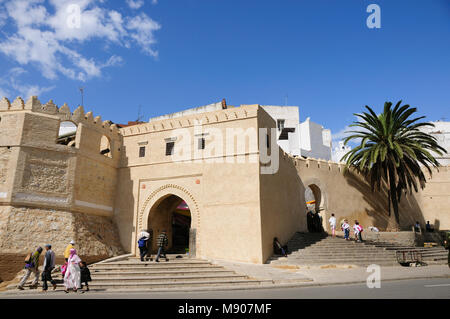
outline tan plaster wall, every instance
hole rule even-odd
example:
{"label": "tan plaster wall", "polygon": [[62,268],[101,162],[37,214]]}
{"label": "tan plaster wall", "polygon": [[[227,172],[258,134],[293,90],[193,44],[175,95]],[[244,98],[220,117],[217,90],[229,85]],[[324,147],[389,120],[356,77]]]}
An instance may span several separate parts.
{"label": "tan plaster wall", "polygon": [[[200,132],[193,126],[195,116],[168,121],[153,122],[122,130],[124,137],[124,153],[122,159],[123,166],[120,170],[115,213],[116,222],[124,227],[121,231],[122,246],[136,252],[136,231],[145,226],[145,221],[151,209],[161,197],[174,194],[185,200],[191,209],[193,221],[191,226],[197,230],[197,256],[262,263],[261,244],[261,233],[259,203],[259,173],[257,138],[249,144],[248,140],[244,149],[238,149],[237,140],[230,154],[226,157],[226,143],[220,144],[212,139],[212,134],[206,137],[206,149],[201,153],[209,159],[190,162],[177,161],[173,162],[171,157],[165,155],[165,139],[175,136],[171,129],[157,130],[162,128],[183,126],[193,137]],[[226,128],[244,129],[252,128],[257,132],[256,107],[244,107],[236,113],[228,110],[203,114],[198,120],[203,120],[202,132],[211,132],[218,129],[226,141],[227,135]],[[192,152],[197,149],[197,137],[190,140],[184,140],[179,137],[175,143],[175,149],[186,143],[190,143]],[[147,146],[145,158],[138,158],[139,148],[142,144]],[[133,220],[133,228],[129,224]]]}
{"label": "tan plaster wall", "polygon": [[[296,159],[298,173],[306,187],[312,184],[317,185],[321,190],[322,198],[321,211],[326,229],[329,229],[328,220],[333,212],[338,221],[347,218],[351,224],[357,219],[363,227],[375,226],[381,230],[393,230],[396,226],[393,213],[389,217],[388,206],[388,197],[386,191],[372,192],[370,187],[366,180],[360,175],[344,170],[344,165],[324,161]],[[450,175],[447,167],[443,167],[433,175],[433,179],[429,180],[424,190],[419,192],[402,196],[400,204],[400,229],[409,231],[417,220],[424,226],[427,220],[437,220],[441,229],[450,229],[450,222],[447,211],[450,195],[446,190],[450,182]],[[430,194],[429,199],[426,201],[426,194]]]}
{"label": "tan plaster wall", "polygon": [[[450,230],[450,166],[443,167],[440,167],[439,170],[434,169],[433,172],[432,177],[427,174],[427,182],[426,187],[415,196],[420,206],[424,222],[429,221],[436,229],[445,230]],[[410,219],[409,219],[409,223],[416,222]]]}
{"label": "tan plaster wall", "polygon": [[[263,261],[267,260],[273,253],[273,238],[277,237],[282,244],[287,243],[292,236],[298,231],[307,231],[306,226],[305,203],[304,196],[304,186],[290,157],[279,148],[279,154],[278,158],[279,168],[275,174],[260,174],[260,194],[261,212]],[[265,128],[275,128],[277,123],[262,109],[260,109],[259,116],[259,126]],[[276,144],[276,140],[270,142]]]}

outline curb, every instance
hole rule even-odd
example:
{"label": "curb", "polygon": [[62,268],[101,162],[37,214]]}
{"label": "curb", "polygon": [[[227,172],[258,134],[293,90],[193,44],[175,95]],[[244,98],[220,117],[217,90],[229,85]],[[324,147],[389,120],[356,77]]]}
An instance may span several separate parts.
{"label": "curb", "polygon": [[[99,293],[109,294],[124,293],[165,293],[188,292],[226,291],[247,290],[274,289],[292,288],[337,286],[359,284],[366,283],[366,281],[357,281],[328,283],[306,282],[290,283],[285,283],[273,281],[273,284],[265,283],[258,285],[245,287],[241,286],[231,287],[216,287],[194,288],[161,289],[117,289],[102,290],[102,291],[91,289],[87,295]],[[38,295],[43,298],[49,294],[53,294],[62,292],[62,290],[50,291],[44,294],[34,290],[21,293],[17,291],[5,292],[0,292],[0,300],[2,296],[15,296],[19,298],[22,296]],[[396,278],[384,280],[386,282],[409,280],[436,279],[442,278],[443,279],[449,279],[450,275],[440,275],[436,276],[426,276],[402,278]],[[70,293],[69,295],[74,295],[74,293]],[[77,295],[82,296],[78,292]]]}

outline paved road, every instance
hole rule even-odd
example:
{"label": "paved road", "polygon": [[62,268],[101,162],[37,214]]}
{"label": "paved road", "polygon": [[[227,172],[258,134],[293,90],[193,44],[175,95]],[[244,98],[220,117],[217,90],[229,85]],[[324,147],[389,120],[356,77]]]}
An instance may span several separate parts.
{"label": "paved road", "polygon": [[0,294],[0,299],[9,298],[24,298],[28,299],[43,298],[48,299],[57,298],[70,299],[74,298],[87,299],[107,299],[111,298],[126,299],[231,299],[329,299],[341,298],[362,299],[376,299],[380,298],[389,299],[413,299],[417,298],[432,299],[450,299],[450,279],[417,279],[415,280],[403,280],[384,282],[381,283],[381,288],[376,288],[370,289],[364,284],[340,285],[316,287],[273,289],[238,290],[228,291],[187,292],[172,292],[168,293],[154,292],[138,292],[114,293],[92,292],[83,294],[77,293],[64,294],[63,292],[49,293],[45,294],[11,295]]}

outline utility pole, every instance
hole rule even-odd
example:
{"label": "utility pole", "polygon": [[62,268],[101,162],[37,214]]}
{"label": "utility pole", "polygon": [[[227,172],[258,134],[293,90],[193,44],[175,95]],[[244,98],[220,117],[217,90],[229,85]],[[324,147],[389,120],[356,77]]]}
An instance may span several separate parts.
{"label": "utility pole", "polygon": [[84,106],[84,89],[85,89],[84,87],[80,87],[79,89],[81,94],[81,106],[85,107]]}
{"label": "utility pole", "polygon": [[138,114],[136,122],[140,122],[142,120],[143,116],[142,111],[141,113],[142,107],[142,105],[139,105],[138,110]]}

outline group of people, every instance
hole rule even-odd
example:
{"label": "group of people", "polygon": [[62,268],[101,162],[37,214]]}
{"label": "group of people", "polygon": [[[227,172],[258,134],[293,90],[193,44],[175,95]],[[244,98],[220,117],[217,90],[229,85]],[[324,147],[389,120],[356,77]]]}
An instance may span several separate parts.
{"label": "group of people", "polygon": [[[355,239],[358,242],[362,242],[362,236],[363,228],[356,219],[353,227]],[[349,240],[350,240],[350,230],[351,226],[345,218],[341,224],[341,230],[344,231],[344,239]],[[330,228],[331,228],[332,236],[335,237],[336,235],[336,228],[337,222],[336,218],[334,214],[331,214],[331,216],[329,220]]]}
{"label": "group of people", "polygon": [[308,211],[307,214],[307,226],[308,232],[315,233],[319,233],[323,232],[322,222],[322,218],[318,212],[313,213],[312,211]]}
{"label": "group of people", "polygon": [[[143,230],[139,233],[138,238],[138,247],[140,251],[140,260],[145,261],[152,260],[151,255],[152,244],[153,238],[153,232],[152,228],[147,230]],[[157,236],[157,245],[158,249],[156,257],[154,262],[159,262],[159,258],[164,258],[168,261],[166,254],[165,249],[168,244],[168,238],[166,230],[164,230]]]}
{"label": "group of people", "polygon": [[[430,224],[430,220],[429,222],[428,220],[425,226],[426,233],[427,232],[434,232],[434,227]],[[416,221],[416,225],[415,223],[414,228],[415,232],[419,232],[420,234],[421,230],[421,226],[419,222],[420,221]]]}
{"label": "group of people", "polygon": [[[83,288],[82,284],[86,284],[86,290],[89,291],[88,283],[91,279],[90,272],[85,261],[82,261],[78,255],[75,246],[75,242],[72,240],[66,248],[64,252],[65,263],[61,266],[61,270],[64,280],[64,290],[67,294],[70,288],[75,292]],[[35,277],[31,285],[32,288],[37,288],[39,280],[39,259],[43,251],[42,247],[38,247],[35,252],[28,255],[25,260],[25,264],[26,273],[22,278],[17,288],[22,291],[24,285],[32,273],[34,273]],[[45,292],[48,290],[48,281],[53,287],[54,291],[57,287],[56,281],[52,277],[52,273],[55,268],[55,255],[50,244],[45,245],[46,250],[44,260],[42,276],[41,278],[43,283],[42,287],[42,291]]]}

